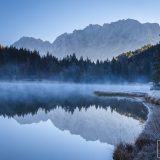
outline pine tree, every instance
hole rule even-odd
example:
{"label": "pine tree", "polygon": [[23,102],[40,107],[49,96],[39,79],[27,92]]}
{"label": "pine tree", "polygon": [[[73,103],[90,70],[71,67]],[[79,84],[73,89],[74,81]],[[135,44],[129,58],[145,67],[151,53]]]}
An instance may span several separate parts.
{"label": "pine tree", "polygon": [[157,46],[157,50],[155,54],[153,66],[153,89],[155,89],[158,90],[156,89],[160,90],[160,46]]}

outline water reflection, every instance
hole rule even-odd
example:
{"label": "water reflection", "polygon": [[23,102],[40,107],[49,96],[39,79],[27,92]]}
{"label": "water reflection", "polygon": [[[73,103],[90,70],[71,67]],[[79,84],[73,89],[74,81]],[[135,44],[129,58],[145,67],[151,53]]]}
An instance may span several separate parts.
{"label": "water reflection", "polygon": [[134,100],[121,98],[112,98],[98,97],[93,94],[89,94],[86,92],[81,92],[80,87],[79,89],[66,91],[52,90],[51,94],[43,95],[39,93],[41,92],[36,92],[33,90],[24,96],[25,95],[18,93],[12,94],[10,93],[6,98],[5,94],[0,94],[0,115],[11,117],[14,117],[20,124],[29,123],[27,124],[43,121],[51,120],[53,124],[57,127],[62,130],[69,130],[71,133],[80,135],[87,140],[98,140],[111,144],[116,144],[122,141],[132,143],[142,130],[144,121],[147,119],[147,110],[142,103]]}
{"label": "water reflection", "polygon": [[[3,149],[3,153],[0,152],[0,154],[7,153],[8,148],[14,155],[14,149],[16,154],[20,148],[20,152],[25,154],[28,153],[38,157],[39,160],[43,159],[45,154],[46,160],[55,158],[56,159],[67,159],[66,156],[70,159],[92,159],[96,160],[105,159],[111,159],[111,155],[113,151],[113,146],[122,141],[125,142],[130,143],[134,142],[137,137],[142,131],[144,123],[147,118],[148,111],[141,102],[132,99],[118,98],[112,98],[98,97],[93,94],[93,88],[84,88],[80,86],[72,88],[69,88],[65,85],[52,85],[48,87],[41,85],[40,86],[36,84],[32,85],[28,84],[24,86],[11,84],[6,86],[0,85],[1,92],[0,95],[0,121],[1,137],[0,135],[1,146]],[[63,153],[65,157],[53,157],[59,154]],[[65,142],[65,145],[60,142],[57,142],[57,139],[63,139],[63,143]],[[94,152],[94,157],[87,153]],[[45,151],[43,156],[40,156],[39,151],[43,153]],[[24,157],[17,158],[15,153],[16,159],[24,159]],[[73,138],[77,135],[82,138]],[[46,142],[42,139],[47,137]],[[29,156],[29,159],[33,159],[34,157]],[[14,145],[9,144],[13,141]],[[65,131],[69,131],[70,135]],[[13,133],[12,137],[9,133]],[[54,141],[51,145],[50,141]],[[70,148],[66,148],[69,144]],[[99,155],[103,156],[100,159]],[[31,152],[32,149],[34,153]],[[27,140],[23,139],[27,138]],[[25,147],[21,146],[25,145]],[[105,150],[105,152],[101,152]]]}
{"label": "water reflection", "polygon": [[128,117],[120,114],[114,110],[113,110],[109,107],[105,109],[103,108],[96,108],[95,106],[91,106],[88,108],[80,108],[82,109],[75,108],[73,112],[68,112],[61,107],[57,107],[57,108],[46,113],[42,110],[41,109],[35,114],[34,115],[30,114],[24,116],[14,116],[14,118],[18,123],[23,124],[27,124],[38,123],[42,121],[46,121],[50,120],[53,124],[53,125],[62,130],[66,130],[70,131],[70,133],[74,134],[79,135],[88,141],[94,141],[98,140],[101,142],[103,142],[115,145],[121,142],[127,142],[129,143],[134,142],[135,138],[141,133],[142,129],[142,123],[132,117]]}

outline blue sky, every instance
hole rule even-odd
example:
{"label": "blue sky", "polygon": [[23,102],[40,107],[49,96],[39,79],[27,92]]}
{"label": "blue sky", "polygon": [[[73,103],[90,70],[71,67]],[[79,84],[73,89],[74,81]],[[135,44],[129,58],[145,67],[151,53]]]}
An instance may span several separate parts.
{"label": "blue sky", "polygon": [[0,0],[0,44],[7,45],[11,44],[23,36],[29,36],[46,40],[53,42],[57,36],[65,32],[71,32],[75,29],[82,29],[89,24],[100,24],[112,22],[121,19],[125,19],[129,18],[136,19],[142,22],[155,22],[160,24],[160,0]]}

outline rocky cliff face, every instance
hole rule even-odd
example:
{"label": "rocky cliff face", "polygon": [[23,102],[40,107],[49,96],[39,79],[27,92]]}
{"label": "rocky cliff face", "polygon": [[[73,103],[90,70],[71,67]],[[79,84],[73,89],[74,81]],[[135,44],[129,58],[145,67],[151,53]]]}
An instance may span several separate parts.
{"label": "rocky cliff face", "polygon": [[54,55],[58,57],[62,57],[68,54],[76,53],[77,57],[83,56],[84,58],[88,57],[92,59],[92,60],[101,59],[103,60],[108,58],[112,58],[112,57],[127,51],[134,50],[140,48],[144,45],[149,44],[156,44],[159,40],[160,28],[159,24],[153,23],[145,23],[143,24],[135,20],[129,19],[125,20],[121,20],[108,24],[104,24],[103,26],[97,25],[90,25],[82,30],[76,30],[69,34],[65,33],[56,38],[56,39],[52,44],[48,42],[37,39],[24,37],[19,40],[12,45],[18,48],[22,47],[33,50],[34,49],[38,50],[42,55],[48,51]]}

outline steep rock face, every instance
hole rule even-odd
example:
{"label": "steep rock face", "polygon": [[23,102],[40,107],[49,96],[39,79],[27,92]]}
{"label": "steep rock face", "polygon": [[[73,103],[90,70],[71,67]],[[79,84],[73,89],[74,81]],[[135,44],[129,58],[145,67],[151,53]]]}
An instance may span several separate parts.
{"label": "steep rock face", "polygon": [[44,42],[38,39],[38,40],[31,38],[31,42],[29,42],[29,39],[25,41],[28,38],[23,38],[13,44],[13,46],[17,47],[21,47],[29,49],[36,49],[40,51],[40,53],[45,53],[48,51],[54,55],[58,57],[62,57],[68,54],[76,53],[77,57],[83,56],[84,58],[88,57],[93,60],[100,59],[105,60],[103,59],[111,58],[118,55],[118,54],[139,48],[147,44],[156,44],[159,40],[160,28],[159,24],[153,23],[145,23],[143,24],[135,20],[128,19],[126,20],[120,20],[116,22],[104,24],[103,26],[97,25],[90,25],[82,30],[76,30],[71,33],[65,33],[56,38],[56,40],[51,44],[48,42]]}

